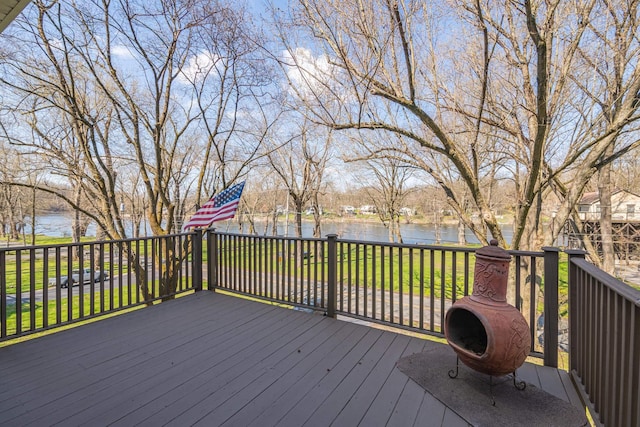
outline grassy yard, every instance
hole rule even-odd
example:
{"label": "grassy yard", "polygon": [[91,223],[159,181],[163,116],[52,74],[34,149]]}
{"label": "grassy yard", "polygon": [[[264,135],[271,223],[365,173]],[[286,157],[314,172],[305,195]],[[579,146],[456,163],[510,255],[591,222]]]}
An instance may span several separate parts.
{"label": "grassy yard", "polygon": [[[102,269],[106,272],[116,274],[123,274],[127,272],[129,267],[126,255],[117,243],[108,241],[97,243],[93,241],[83,241],[81,245],[66,246],[72,244],[70,238],[55,238],[40,236],[35,246],[25,248],[21,246],[14,249],[5,249],[0,254],[2,261],[0,267],[7,293],[25,292],[31,289],[39,290],[46,289],[55,278],[69,275],[69,270],[78,270],[94,266],[94,270]],[[151,257],[154,240],[147,240],[140,244],[135,242],[131,246],[132,250],[141,257]],[[72,252],[71,268],[69,268],[69,247]],[[206,261],[206,244],[203,248],[203,256]],[[82,248],[82,255],[78,256],[79,248]]]}
{"label": "grassy yard", "polygon": [[[374,288],[409,295],[448,300],[457,299],[472,292],[475,261],[475,254],[467,249],[462,251],[455,247],[443,250],[417,247],[409,248],[363,244],[338,243],[337,281],[344,286],[355,286],[368,289]],[[239,239],[224,241],[220,248],[220,269],[257,271],[261,274],[292,277],[302,283],[306,280],[326,278],[328,274],[327,246],[326,242],[316,244],[291,240],[279,240],[275,242],[261,239]],[[568,292],[568,258],[561,252],[559,263],[559,296],[561,317],[566,317]],[[521,271],[516,271],[513,261],[510,271],[509,285],[513,286],[519,273],[523,297],[530,292],[531,257],[521,257]],[[544,312],[543,295],[545,285],[541,258],[536,258],[537,269],[536,310],[538,314]]]}
{"label": "grassy yard", "polygon": [[[63,324],[76,320],[93,316],[102,313],[140,305],[144,298],[135,284],[125,284],[124,286],[112,287],[105,286],[101,292],[99,284],[94,286],[93,292],[91,292],[91,285],[86,285],[83,290],[83,296],[76,294],[70,299],[66,297],[66,289],[62,290],[62,298],[47,301],[46,307],[43,302],[35,303],[33,309],[29,302],[22,302],[19,316],[16,310],[16,304],[7,304],[7,309],[5,325],[7,336],[16,334],[19,320],[21,331],[36,330],[45,327],[45,318],[47,325]],[[156,296],[160,295],[159,285],[156,283],[153,291]],[[78,293],[79,288],[74,286],[74,291]]]}

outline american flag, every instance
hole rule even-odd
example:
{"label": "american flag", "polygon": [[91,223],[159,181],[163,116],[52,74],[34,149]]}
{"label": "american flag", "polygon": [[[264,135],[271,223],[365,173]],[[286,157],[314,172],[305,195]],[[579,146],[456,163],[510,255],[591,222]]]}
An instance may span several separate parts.
{"label": "american flag", "polygon": [[233,218],[237,209],[244,186],[246,182],[242,182],[224,190],[216,195],[215,195],[200,208],[196,212],[187,223],[184,224],[183,231],[190,228],[201,227],[208,227],[212,222]]}

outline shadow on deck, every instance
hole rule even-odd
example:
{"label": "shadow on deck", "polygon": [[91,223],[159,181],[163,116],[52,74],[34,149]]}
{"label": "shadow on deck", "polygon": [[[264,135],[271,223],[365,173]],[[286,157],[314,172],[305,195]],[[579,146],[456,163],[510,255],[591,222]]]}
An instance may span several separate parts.
{"label": "shadow on deck", "polygon": [[[467,422],[396,368],[398,358],[444,344],[370,327],[211,292],[201,292],[175,300],[0,349],[0,426],[35,425],[207,425],[266,426],[270,425],[405,426],[467,426]],[[526,364],[517,373],[522,379],[579,407],[580,403],[565,371]]]}

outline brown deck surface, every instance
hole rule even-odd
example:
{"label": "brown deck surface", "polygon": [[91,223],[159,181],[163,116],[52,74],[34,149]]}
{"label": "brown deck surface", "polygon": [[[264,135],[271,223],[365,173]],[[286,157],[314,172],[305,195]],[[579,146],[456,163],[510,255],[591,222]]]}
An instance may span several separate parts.
{"label": "brown deck surface", "polygon": [[[421,351],[427,346],[443,344],[343,321],[205,291],[169,302],[10,346],[0,349],[0,426],[78,425],[83,426],[120,425],[287,426],[377,426],[467,426],[467,422],[394,367],[400,357]],[[580,404],[565,372],[526,364],[518,372],[521,378],[565,400]]]}

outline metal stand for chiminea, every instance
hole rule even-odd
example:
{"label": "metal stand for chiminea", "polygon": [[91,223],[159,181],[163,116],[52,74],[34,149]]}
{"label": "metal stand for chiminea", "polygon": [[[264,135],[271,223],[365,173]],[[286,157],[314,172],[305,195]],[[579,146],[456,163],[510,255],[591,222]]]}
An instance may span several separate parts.
{"label": "metal stand for chiminea", "polygon": [[515,387],[519,390],[524,390],[526,383],[517,381],[515,372],[525,361],[531,346],[529,327],[520,311],[506,302],[506,294],[509,266],[511,258],[507,251],[497,246],[497,240],[492,240],[489,245],[476,251],[476,258],[473,289],[473,294],[456,301],[446,313],[444,325],[446,339],[457,355],[455,370],[448,371],[451,378],[458,377],[460,361],[472,369],[490,376],[490,386],[491,396],[494,406],[493,391],[493,376],[512,374]]}
{"label": "metal stand for chiminea", "polygon": [[[513,378],[513,384],[516,389],[520,391],[524,390],[526,387],[526,382],[517,380],[516,372],[514,370],[512,374]],[[460,360],[458,356],[456,356],[456,365],[455,369],[448,370],[448,376],[453,379],[458,377],[459,373],[459,360]],[[496,404],[493,392],[493,381],[494,375],[489,375],[489,389],[491,401],[493,406]]]}

